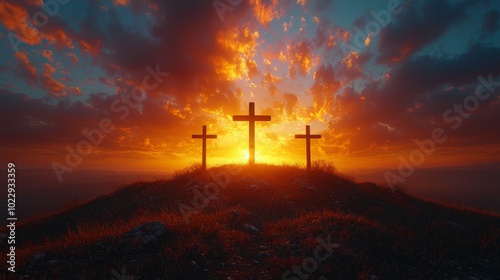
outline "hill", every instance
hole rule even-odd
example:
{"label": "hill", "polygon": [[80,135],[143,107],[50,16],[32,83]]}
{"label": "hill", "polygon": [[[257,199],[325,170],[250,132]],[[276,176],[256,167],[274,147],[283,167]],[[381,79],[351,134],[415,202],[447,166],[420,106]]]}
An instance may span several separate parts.
{"label": "hill", "polygon": [[332,165],[317,163],[311,172],[292,166],[258,165],[252,168],[244,166],[220,166],[204,172],[194,167],[177,173],[174,179],[154,182],[139,182],[125,186],[114,192],[60,213],[20,226],[17,230],[17,277],[27,279],[295,279],[500,279],[500,217],[484,213],[480,213],[425,201],[370,183],[357,184],[345,176],[336,173]]}

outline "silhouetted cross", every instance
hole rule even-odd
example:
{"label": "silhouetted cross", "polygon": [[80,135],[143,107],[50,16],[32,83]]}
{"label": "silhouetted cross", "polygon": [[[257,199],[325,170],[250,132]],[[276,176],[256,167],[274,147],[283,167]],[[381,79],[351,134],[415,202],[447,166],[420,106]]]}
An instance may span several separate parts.
{"label": "silhouetted cross", "polygon": [[258,121],[269,121],[271,120],[271,116],[267,115],[255,115],[255,107],[254,102],[250,102],[249,105],[249,115],[237,115],[233,116],[233,121],[248,121],[249,123],[249,165],[253,165],[255,162],[255,122]]}
{"label": "silhouetted cross", "polygon": [[201,138],[202,140],[202,169],[205,170],[206,170],[206,139],[216,139],[217,137],[217,135],[207,135],[206,129],[206,125],[203,125],[202,135],[192,135],[192,138],[197,138],[197,139]]}
{"label": "silhouetted cross", "polygon": [[295,135],[295,138],[298,139],[306,139],[306,148],[307,166],[307,170],[311,170],[311,158],[310,143],[310,139],[320,139],[321,137],[321,135],[311,135],[310,132],[310,126],[308,125],[306,125],[306,135]]}

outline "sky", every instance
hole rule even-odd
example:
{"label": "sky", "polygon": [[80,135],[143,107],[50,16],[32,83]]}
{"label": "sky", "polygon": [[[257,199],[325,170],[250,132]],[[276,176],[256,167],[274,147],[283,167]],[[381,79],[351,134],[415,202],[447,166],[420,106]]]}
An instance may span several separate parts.
{"label": "sky", "polygon": [[174,171],[201,161],[201,140],[191,138],[191,134],[200,134],[204,125],[219,138],[208,140],[207,157],[208,165],[246,162],[248,154],[248,123],[231,121],[233,115],[248,114],[248,102],[255,102],[256,114],[271,115],[271,121],[256,124],[256,162],[305,165],[305,141],[293,138],[295,134],[304,134],[306,125],[323,138],[311,140],[312,159],[331,161],[338,169],[397,168],[404,159],[419,167],[452,166],[500,161],[500,2],[491,0],[404,1],[318,0],[194,0],[162,1],[140,0],[85,1],[67,0],[0,0],[0,152],[5,160],[16,162],[19,168],[49,168],[61,176],[75,169],[138,170]]}

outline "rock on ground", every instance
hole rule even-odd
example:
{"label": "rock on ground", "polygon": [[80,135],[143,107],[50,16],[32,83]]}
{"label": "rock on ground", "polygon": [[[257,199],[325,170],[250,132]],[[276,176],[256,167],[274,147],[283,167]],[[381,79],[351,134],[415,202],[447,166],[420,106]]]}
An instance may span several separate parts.
{"label": "rock on ground", "polygon": [[122,236],[125,240],[140,239],[141,243],[145,245],[151,243],[155,243],[159,237],[166,233],[167,229],[165,224],[158,221],[154,221],[145,223],[136,227]]}

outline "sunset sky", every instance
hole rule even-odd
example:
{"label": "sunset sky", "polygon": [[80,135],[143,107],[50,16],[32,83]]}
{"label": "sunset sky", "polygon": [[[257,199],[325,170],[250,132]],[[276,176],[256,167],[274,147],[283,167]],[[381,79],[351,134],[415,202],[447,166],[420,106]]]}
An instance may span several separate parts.
{"label": "sunset sky", "polygon": [[[88,169],[174,171],[201,160],[201,141],[191,138],[191,134],[200,134],[203,125],[219,138],[208,141],[208,165],[248,161],[248,123],[231,121],[233,115],[248,114],[248,102],[255,102],[257,114],[272,115],[272,121],[256,124],[256,162],[305,164],[305,141],[293,139],[295,134],[305,134],[305,125],[310,125],[312,134],[322,134],[322,139],[312,141],[312,158],[332,161],[339,169],[374,168],[398,168],[400,156],[407,157],[418,147],[413,140],[431,139],[433,130],[442,128],[447,140],[436,144],[436,151],[427,157],[421,167],[446,166],[500,161],[500,84],[492,93],[484,83],[490,79],[500,82],[500,2],[461,0],[436,1],[294,0],[190,0],[168,1],[133,0],[46,1],[46,11],[40,6],[41,0],[0,0],[0,150],[3,158],[17,162],[18,168],[52,168],[54,161],[66,165],[68,149],[76,150],[79,143],[87,138],[82,131],[94,131],[102,126],[115,128],[102,133],[103,139],[86,154],[75,168]],[[478,86],[484,98],[474,96]],[[30,23],[34,17],[40,27]],[[150,73],[161,72],[156,79]]]}

